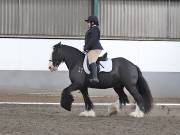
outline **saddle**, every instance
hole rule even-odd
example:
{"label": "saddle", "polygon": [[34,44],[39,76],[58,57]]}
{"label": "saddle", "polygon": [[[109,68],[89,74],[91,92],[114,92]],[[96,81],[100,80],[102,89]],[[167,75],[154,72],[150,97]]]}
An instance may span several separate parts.
{"label": "saddle", "polygon": [[[100,57],[98,57],[96,64],[97,64],[98,72],[111,72],[112,70],[112,60],[107,57],[107,52]],[[87,58],[87,54],[84,59],[83,65],[84,71],[88,74],[90,74],[89,67],[88,59]]]}
{"label": "saddle", "polygon": [[108,60],[107,55],[107,51],[103,56],[99,57],[98,56],[97,63],[97,64],[101,61],[107,61]]}

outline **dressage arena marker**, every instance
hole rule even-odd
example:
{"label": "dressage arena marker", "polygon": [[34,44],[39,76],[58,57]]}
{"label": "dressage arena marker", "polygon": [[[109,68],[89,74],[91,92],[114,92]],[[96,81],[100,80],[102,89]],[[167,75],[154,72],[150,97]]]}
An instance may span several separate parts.
{"label": "dressage arena marker", "polygon": [[[60,103],[54,103],[40,102],[0,102],[0,105],[60,105]],[[180,103],[156,103],[153,105],[160,106],[180,106]],[[113,103],[94,103],[94,105],[99,106],[109,106]],[[74,103],[71,105],[76,106],[82,106],[85,104],[83,103]],[[130,106],[135,104],[127,104],[127,106]]]}

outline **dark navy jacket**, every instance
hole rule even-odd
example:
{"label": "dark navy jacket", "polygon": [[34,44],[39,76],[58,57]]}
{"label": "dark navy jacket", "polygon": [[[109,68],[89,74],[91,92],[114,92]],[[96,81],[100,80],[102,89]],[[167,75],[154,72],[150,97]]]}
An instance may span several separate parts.
{"label": "dark navy jacket", "polygon": [[97,49],[103,50],[103,47],[101,45],[99,39],[100,41],[100,31],[98,27],[99,26],[95,26],[91,27],[86,33],[85,36],[85,42],[84,51],[87,51]]}

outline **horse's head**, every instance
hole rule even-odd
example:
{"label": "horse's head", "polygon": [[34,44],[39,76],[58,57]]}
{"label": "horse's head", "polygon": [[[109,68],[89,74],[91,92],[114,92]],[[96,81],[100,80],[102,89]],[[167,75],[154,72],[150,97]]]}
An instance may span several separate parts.
{"label": "horse's head", "polygon": [[48,67],[51,72],[56,71],[61,63],[62,61],[63,63],[63,59],[61,55],[61,42],[53,46],[53,50],[49,61],[49,66]]}

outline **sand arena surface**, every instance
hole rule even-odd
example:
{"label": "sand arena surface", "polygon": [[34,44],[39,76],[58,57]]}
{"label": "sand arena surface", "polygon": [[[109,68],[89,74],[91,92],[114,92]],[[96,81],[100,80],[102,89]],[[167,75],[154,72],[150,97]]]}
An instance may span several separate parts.
{"label": "sand arena surface", "polygon": [[68,112],[61,108],[57,105],[0,105],[0,135],[180,135],[180,107],[174,106],[169,107],[165,106],[155,106],[153,110],[147,115],[143,118],[134,118],[127,115],[134,110],[133,106],[127,106],[123,109],[116,115],[109,117],[107,111],[109,106],[95,106],[95,111],[97,115],[95,118],[79,117],[78,114],[85,109],[83,106],[73,106],[71,112]]}

